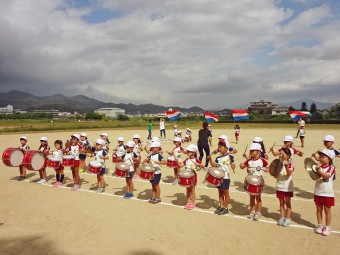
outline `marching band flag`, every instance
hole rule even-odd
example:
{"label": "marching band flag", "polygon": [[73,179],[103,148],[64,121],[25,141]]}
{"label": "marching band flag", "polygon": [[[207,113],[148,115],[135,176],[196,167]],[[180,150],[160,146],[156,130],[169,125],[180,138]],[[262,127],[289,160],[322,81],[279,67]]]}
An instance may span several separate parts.
{"label": "marching band flag", "polygon": [[182,116],[182,113],[180,111],[176,110],[174,110],[170,108],[167,112],[166,110],[166,116],[170,119],[168,120],[173,121],[177,119]]}
{"label": "marching band flag", "polygon": [[204,115],[207,122],[218,122],[218,116],[215,115],[215,114],[208,112],[204,112]]}
{"label": "marching band flag", "polygon": [[300,118],[305,117],[311,116],[311,113],[308,111],[289,111],[289,114],[293,121],[295,122],[299,120]]}
{"label": "marching band flag", "polygon": [[249,119],[249,115],[247,110],[231,110],[233,117],[233,119],[238,121],[239,120],[244,120]]}

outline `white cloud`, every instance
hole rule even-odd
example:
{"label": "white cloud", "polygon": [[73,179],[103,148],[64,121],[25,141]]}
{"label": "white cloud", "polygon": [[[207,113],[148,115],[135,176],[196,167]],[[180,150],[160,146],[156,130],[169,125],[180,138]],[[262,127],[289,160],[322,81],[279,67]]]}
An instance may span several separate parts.
{"label": "white cloud", "polygon": [[[163,105],[200,106],[207,108],[236,106],[263,97],[263,92],[268,93],[267,99],[278,99],[283,96],[286,88],[302,91],[310,84],[321,83],[325,86],[332,86],[340,81],[335,69],[339,65],[340,51],[338,46],[340,41],[339,30],[339,20],[333,19],[332,9],[328,4],[305,10],[287,24],[279,25],[285,20],[292,17],[294,10],[281,8],[269,1],[263,0],[251,1],[195,0],[177,1],[139,0],[96,1],[92,6],[76,8],[61,0],[55,1],[32,0],[20,1],[1,0],[0,20],[0,89],[4,91],[15,88],[38,94],[63,93],[67,95],[84,94],[106,101],[139,102],[150,102]],[[89,24],[82,19],[82,15],[91,15],[92,11],[98,7],[119,11],[122,15],[98,24]],[[320,93],[316,93],[312,88],[314,99],[320,98]],[[303,44],[305,40],[315,42],[312,46]],[[331,100],[337,100],[333,94],[329,94]]]}

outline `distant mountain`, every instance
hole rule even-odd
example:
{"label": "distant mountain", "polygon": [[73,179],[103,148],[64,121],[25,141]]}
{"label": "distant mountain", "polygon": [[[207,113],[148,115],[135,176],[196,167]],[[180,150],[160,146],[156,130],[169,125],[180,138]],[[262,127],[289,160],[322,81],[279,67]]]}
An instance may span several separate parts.
{"label": "distant mountain", "polygon": [[123,104],[107,103],[100,101],[81,95],[71,97],[67,97],[61,94],[51,95],[53,96],[38,97],[25,92],[13,90],[5,93],[0,93],[0,107],[11,105],[15,108],[31,111],[37,109],[55,109],[61,111],[72,112],[76,111],[80,113],[90,112],[96,109],[103,107],[116,107],[120,108],[125,109],[126,113],[140,112],[143,113],[153,113],[164,112],[170,108],[174,108],[179,110],[183,112],[203,112],[203,109],[198,107],[184,108],[179,107],[175,106],[166,107],[157,105],[149,104],[136,105],[134,104]]}
{"label": "distant mountain", "polygon": [[309,99],[302,99],[300,100],[299,100],[287,103],[276,103],[277,105],[282,106],[288,106],[286,107],[292,106],[297,110],[299,110],[301,108],[302,102],[306,102],[307,106],[307,109],[309,109],[311,104],[314,102],[319,110],[327,109],[336,104],[334,103],[327,103],[319,102],[315,100]]}

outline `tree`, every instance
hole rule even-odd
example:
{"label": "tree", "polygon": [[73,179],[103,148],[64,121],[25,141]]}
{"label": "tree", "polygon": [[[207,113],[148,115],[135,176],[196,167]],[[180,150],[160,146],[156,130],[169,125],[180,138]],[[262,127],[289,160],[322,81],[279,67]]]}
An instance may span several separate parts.
{"label": "tree", "polygon": [[317,111],[313,113],[310,119],[313,120],[323,120],[324,117],[323,116],[321,112]]}
{"label": "tree", "polygon": [[313,102],[310,106],[310,113],[313,114],[317,112],[317,107],[315,103]]}
{"label": "tree", "polygon": [[330,119],[340,119],[340,103],[337,104],[333,106],[328,110],[328,114],[327,114]]}
{"label": "tree", "polygon": [[302,102],[301,109],[299,110],[304,111],[309,111],[307,110],[307,106],[306,102]]}
{"label": "tree", "polygon": [[291,104],[290,107],[289,106],[288,111],[295,111],[295,109]]}
{"label": "tree", "polygon": [[119,114],[118,113],[117,120],[122,121],[128,121],[129,119],[129,117],[127,115]]}
{"label": "tree", "polygon": [[87,120],[101,120],[103,117],[103,115],[93,112],[88,112],[90,113],[86,113],[85,118]]}

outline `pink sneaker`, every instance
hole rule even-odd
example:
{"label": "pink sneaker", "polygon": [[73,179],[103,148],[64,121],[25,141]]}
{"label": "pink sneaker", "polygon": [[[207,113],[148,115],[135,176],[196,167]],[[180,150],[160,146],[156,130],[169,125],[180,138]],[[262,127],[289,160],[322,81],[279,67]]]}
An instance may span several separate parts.
{"label": "pink sneaker", "polygon": [[196,206],[194,204],[190,203],[189,207],[190,205],[189,210],[191,210],[196,208]]}
{"label": "pink sneaker", "polygon": [[190,203],[187,203],[184,207],[184,209],[186,209],[190,210]]}
{"label": "pink sneaker", "polygon": [[323,230],[324,226],[320,224],[318,225],[314,228],[314,232],[317,234],[321,234]]}
{"label": "pink sneaker", "polygon": [[59,182],[57,182],[59,181],[55,182],[53,186],[56,187],[60,186],[59,185]]}
{"label": "pink sneaker", "polygon": [[325,236],[329,236],[331,233],[331,227],[329,226],[324,226],[322,231],[321,234],[321,235]]}
{"label": "pink sneaker", "polygon": [[63,186],[63,185],[60,181],[58,184],[58,187]]}

